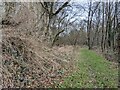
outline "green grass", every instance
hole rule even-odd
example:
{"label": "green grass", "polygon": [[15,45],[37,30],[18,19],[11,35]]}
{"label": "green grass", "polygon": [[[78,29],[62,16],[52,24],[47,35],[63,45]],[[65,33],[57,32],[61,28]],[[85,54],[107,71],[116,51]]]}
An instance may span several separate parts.
{"label": "green grass", "polygon": [[76,66],[77,68],[78,69],[71,74],[71,75],[64,78],[64,82],[62,84],[58,84],[58,87],[61,88],[71,88],[69,87],[74,88],[102,88],[106,87],[113,88],[117,88],[118,82],[118,70],[115,65],[115,64],[112,63],[114,62],[110,62],[106,60],[102,57],[99,55],[98,55],[93,51],[86,49],[81,49],[80,52],[79,56],[76,58],[78,58]]}

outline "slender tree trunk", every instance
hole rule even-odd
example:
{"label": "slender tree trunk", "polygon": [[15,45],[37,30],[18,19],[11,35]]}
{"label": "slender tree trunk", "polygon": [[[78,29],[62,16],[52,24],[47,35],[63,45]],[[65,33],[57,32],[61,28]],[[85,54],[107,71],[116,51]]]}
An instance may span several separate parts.
{"label": "slender tree trunk", "polygon": [[105,13],[106,14],[105,19],[106,23],[104,24],[106,24],[105,29],[105,36],[104,45],[105,51],[108,47],[108,40],[107,42],[108,38],[108,22],[109,24],[108,19],[108,2],[106,2],[106,6]]}
{"label": "slender tree trunk", "polygon": [[102,16],[102,36],[101,47],[103,53],[105,47],[104,46],[104,2],[102,2],[103,15]]}
{"label": "slender tree trunk", "polygon": [[118,59],[120,64],[120,25],[119,23],[118,30],[119,31],[118,34],[119,32],[118,37],[118,54],[119,58]]}
{"label": "slender tree trunk", "polygon": [[[99,41],[99,31],[100,19],[100,8],[99,6],[97,15],[96,20],[98,21],[96,27],[95,25],[96,29],[95,34],[93,38],[92,45],[93,47],[94,43],[94,42],[98,42],[96,43],[97,45],[98,47]],[[95,41],[96,40],[97,37],[97,41]]]}
{"label": "slender tree trunk", "polygon": [[91,42],[90,37],[91,25],[91,19],[90,21],[91,15],[91,8],[92,2],[90,0],[90,3],[88,15],[87,30],[87,34],[88,40],[88,45],[89,51],[91,48]]}

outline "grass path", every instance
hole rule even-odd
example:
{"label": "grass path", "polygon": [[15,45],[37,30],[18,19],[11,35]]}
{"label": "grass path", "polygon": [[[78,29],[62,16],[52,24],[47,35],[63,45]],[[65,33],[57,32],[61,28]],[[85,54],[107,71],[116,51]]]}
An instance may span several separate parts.
{"label": "grass path", "polygon": [[80,53],[77,58],[77,62],[76,66],[77,70],[74,71],[71,75],[64,78],[64,82],[63,83],[58,85],[60,88],[70,88],[68,87],[76,88],[74,87],[81,88],[102,88],[104,87],[117,88],[118,80],[118,69],[117,69],[115,64],[106,60],[102,57],[99,55],[98,55],[93,51],[91,51],[86,49],[82,49],[81,48]]}

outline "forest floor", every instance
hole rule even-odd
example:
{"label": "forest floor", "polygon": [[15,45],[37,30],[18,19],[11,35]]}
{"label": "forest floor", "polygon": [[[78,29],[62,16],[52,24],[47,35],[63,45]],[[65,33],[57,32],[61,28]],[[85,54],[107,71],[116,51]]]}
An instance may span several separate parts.
{"label": "forest floor", "polygon": [[67,46],[55,47],[51,48],[46,45],[46,43],[43,43],[42,40],[38,40],[38,39],[31,35],[25,35],[22,30],[22,33],[18,32],[15,28],[5,28],[3,33],[2,36],[2,42],[0,42],[0,44],[2,47],[2,64],[0,68],[1,70],[2,68],[2,78],[3,82],[0,82],[1,83],[3,83],[2,87],[5,88],[16,88],[20,87],[27,88],[35,88],[33,87],[41,88],[45,88],[54,87],[54,83],[55,83],[60,80],[63,76],[68,74],[68,73],[72,72],[74,64],[74,54],[76,54],[73,49],[74,49],[73,46]]}
{"label": "forest floor", "polygon": [[99,88],[106,87],[117,88],[118,84],[118,67],[117,63],[113,62],[111,62],[102,57],[103,56],[96,52],[95,51],[89,50],[85,47],[81,48],[78,46],[69,46],[69,45],[58,47],[58,46],[51,48],[47,47],[44,43],[40,42],[39,42],[34,38],[30,37],[30,36],[26,38],[24,35],[20,35],[19,32],[15,32],[16,29],[4,29],[4,33],[2,36],[2,41],[1,46],[2,44],[2,57],[3,83],[4,81],[3,86],[5,88],[9,86],[10,87],[27,87],[25,88],[34,87],[49,87],[47,88],[52,87],[69,88],[69,87],[73,88],[77,87],[78,88]]}
{"label": "forest floor", "polygon": [[62,88],[76,88],[74,87],[79,88],[105,88],[103,87],[110,88],[117,88],[118,82],[118,68],[116,63],[105,60],[102,56],[98,55],[96,52],[89,50],[85,48],[81,48],[79,51],[78,56],[77,54],[76,68],[73,73],[72,73],[68,76],[66,76],[62,81],[64,82],[57,84],[57,87]]}

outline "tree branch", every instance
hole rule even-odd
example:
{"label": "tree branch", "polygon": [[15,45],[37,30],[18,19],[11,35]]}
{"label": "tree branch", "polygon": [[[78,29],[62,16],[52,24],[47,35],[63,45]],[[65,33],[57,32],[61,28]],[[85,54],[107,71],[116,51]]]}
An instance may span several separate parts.
{"label": "tree branch", "polygon": [[63,8],[67,7],[68,3],[72,0],[69,0],[63,4],[54,14],[53,12],[53,15],[57,15]]}

